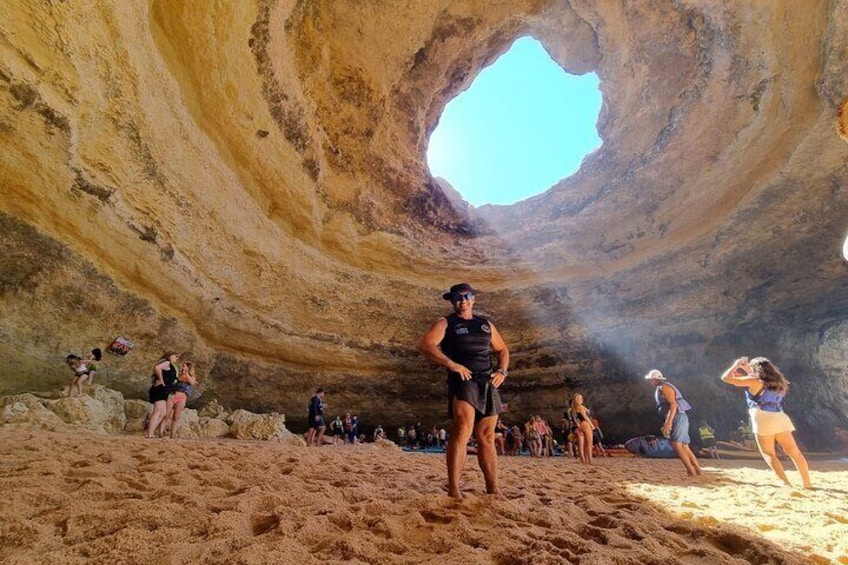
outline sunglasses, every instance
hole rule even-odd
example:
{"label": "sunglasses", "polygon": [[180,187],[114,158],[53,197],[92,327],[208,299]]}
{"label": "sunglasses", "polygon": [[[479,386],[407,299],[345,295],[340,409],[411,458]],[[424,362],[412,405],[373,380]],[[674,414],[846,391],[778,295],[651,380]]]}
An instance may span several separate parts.
{"label": "sunglasses", "polygon": [[459,302],[465,300],[469,301],[473,299],[475,295],[469,291],[465,293],[456,293],[451,295],[451,300],[454,302]]}

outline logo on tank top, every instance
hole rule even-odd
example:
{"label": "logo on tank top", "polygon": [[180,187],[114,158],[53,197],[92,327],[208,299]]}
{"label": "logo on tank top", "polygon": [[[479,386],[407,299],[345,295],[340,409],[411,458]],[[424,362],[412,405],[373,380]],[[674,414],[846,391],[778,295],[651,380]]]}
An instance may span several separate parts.
{"label": "logo on tank top", "polygon": [[481,327],[481,330],[486,333],[490,333],[491,332],[490,328],[487,324],[483,324]]}
{"label": "logo on tank top", "polygon": [[456,324],[454,329],[455,335],[467,335],[469,334],[469,330],[465,324],[459,323],[460,324]]}

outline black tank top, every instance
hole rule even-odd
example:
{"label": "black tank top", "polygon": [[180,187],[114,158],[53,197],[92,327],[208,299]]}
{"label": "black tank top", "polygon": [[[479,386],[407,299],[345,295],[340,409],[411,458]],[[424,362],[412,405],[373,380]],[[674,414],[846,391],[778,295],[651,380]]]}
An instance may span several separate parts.
{"label": "black tank top", "polygon": [[[460,318],[455,314],[451,314],[446,318],[447,326],[444,338],[440,344],[442,351],[453,361],[466,367],[478,376],[488,378],[492,368],[491,328],[488,319],[475,315],[469,320]],[[456,375],[456,373],[449,373],[449,378]]]}
{"label": "black tank top", "polygon": [[[177,381],[177,369],[169,360],[167,369],[162,370],[162,374],[164,386],[169,389],[173,388]],[[155,385],[156,379],[156,375],[155,370],[152,376],[152,381]],[[156,364],[158,364],[164,361],[164,360]]]}

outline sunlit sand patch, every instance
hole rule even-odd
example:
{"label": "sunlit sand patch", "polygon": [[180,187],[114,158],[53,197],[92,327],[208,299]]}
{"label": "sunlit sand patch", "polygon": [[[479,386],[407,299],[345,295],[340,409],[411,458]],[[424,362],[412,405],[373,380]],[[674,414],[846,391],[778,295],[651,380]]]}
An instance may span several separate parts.
{"label": "sunlit sand patch", "polygon": [[[815,562],[848,564],[848,464],[836,462],[816,462],[812,464],[811,479],[816,488],[808,490],[783,486],[771,470],[762,463],[721,461],[705,468],[705,476],[697,479],[681,479],[669,482],[665,476],[657,482],[640,481],[626,483],[626,491],[665,508],[671,513],[705,526],[731,524],[745,531],[758,534],[779,546],[805,554]],[[787,468],[787,475],[793,484],[800,484],[799,474]]]}

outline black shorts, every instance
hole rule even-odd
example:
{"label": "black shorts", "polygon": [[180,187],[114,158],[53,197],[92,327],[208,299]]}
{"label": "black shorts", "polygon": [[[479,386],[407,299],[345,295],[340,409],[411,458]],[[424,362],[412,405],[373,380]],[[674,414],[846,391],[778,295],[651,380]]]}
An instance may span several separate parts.
{"label": "black shorts", "polygon": [[315,429],[324,428],[326,427],[325,424],[323,416],[319,416],[317,420],[316,421],[315,417],[311,417],[309,423],[310,427]]}
{"label": "black shorts", "polygon": [[716,446],[716,439],[714,438],[701,438],[700,441],[701,446],[707,448],[711,448]]}
{"label": "black shorts", "polygon": [[162,385],[152,385],[149,390],[149,402],[154,403],[160,401],[167,401],[169,394],[170,390],[166,386]]}
{"label": "black shorts", "polygon": [[448,416],[452,417],[454,400],[466,401],[475,408],[475,422],[482,418],[496,416],[504,413],[502,402],[498,391],[492,384],[490,378],[478,378],[468,381],[463,381],[451,375],[448,381]]}

